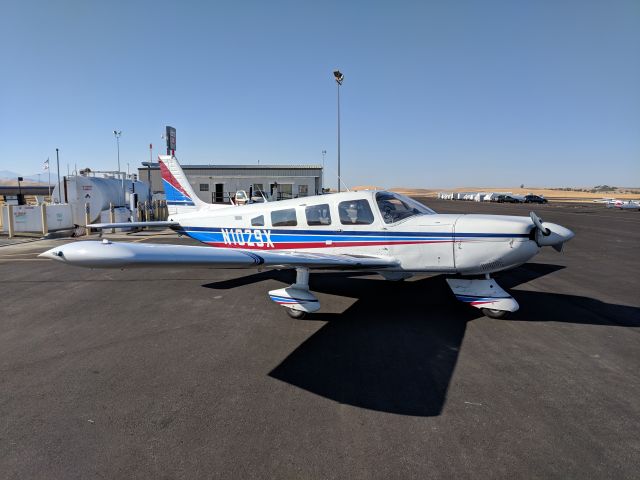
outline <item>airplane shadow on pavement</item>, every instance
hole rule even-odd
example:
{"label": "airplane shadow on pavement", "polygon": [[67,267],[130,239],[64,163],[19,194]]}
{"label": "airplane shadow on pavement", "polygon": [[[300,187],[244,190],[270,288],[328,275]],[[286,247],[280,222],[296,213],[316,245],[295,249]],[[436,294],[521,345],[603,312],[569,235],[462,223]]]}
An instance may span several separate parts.
{"label": "airplane shadow on pavement", "polygon": [[[341,403],[374,410],[411,416],[438,416],[442,410],[468,322],[482,316],[481,311],[456,301],[441,275],[405,282],[385,281],[376,276],[362,276],[340,273],[313,273],[309,287],[315,292],[357,298],[356,302],[340,314],[315,313],[307,318],[327,322],[269,373],[271,377]],[[609,304],[588,298],[568,295],[517,290],[515,295],[522,308],[503,321],[552,321],[612,325],[640,326],[639,315],[640,309]],[[501,274],[497,279],[504,288],[510,288],[564,268],[546,264],[527,264],[515,270]],[[289,284],[294,277],[292,272],[272,271],[228,281],[205,285],[210,288],[230,288],[268,279],[278,279]]]}

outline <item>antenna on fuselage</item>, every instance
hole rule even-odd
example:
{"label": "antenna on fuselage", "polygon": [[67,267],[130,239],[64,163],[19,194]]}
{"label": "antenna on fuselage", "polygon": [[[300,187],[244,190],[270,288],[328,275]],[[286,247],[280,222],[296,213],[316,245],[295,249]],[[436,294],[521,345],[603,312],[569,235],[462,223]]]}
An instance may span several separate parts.
{"label": "antenna on fuselage", "polygon": [[[350,188],[343,182],[341,176],[337,175],[338,180],[347,191],[351,192]],[[333,170],[330,169],[332,174],[333,172],[334,174]]]}
{"label": "antenna on fuselage", "polygon": [[342,181],[341,177],[338,177],[340,182],[344,187],[346,190],[350,192],[351,191],[347,185]]}

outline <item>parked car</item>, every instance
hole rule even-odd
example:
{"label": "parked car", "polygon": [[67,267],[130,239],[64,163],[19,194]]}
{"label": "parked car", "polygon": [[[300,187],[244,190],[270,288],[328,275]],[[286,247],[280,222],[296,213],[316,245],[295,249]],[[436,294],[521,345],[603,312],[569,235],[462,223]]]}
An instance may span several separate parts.
{"label": "parked car", "polygon": [[522,203],[524,202],[520,199],[519,198],[508,195],[504,195],[503,203]]}
{"label": "parked car", "polygon": [[525,196],[524,203],[535,203],[544,204],[549,202],[546,198],[531,194]]}

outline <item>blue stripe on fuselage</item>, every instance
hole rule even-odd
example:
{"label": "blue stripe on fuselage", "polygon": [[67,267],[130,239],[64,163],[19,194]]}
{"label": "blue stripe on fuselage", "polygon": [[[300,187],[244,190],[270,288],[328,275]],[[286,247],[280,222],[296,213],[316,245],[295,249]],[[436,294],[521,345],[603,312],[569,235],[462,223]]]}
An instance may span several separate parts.
{"label": "blue stripe on fuselage", "polygon": [[[302,230],[282,229],[275,227],[223,227],[227,230],[231,230],[236,228],[256,230],[270,230],[273,235],[283,235],[287,234],[294,235],[315,236],[354,236],[358,237],[367,236],[376,236],[386,238],[391,237],[439,237],[451,239],[453,237],[468,238],[472,237],[485,238],[528,238],[529,234],[525,233],[521,234],[515,233],[481,233],[437,232],[423,232],[359,231],[314,230]],[[182,229],[192,232],[207,232],[209,233],[220,232],[222,228],[214,227],[204,227],[186,226]]]}
{"label": "blue stripe on fuselage", "polygon": [[[459,240],[466,241],[477,239],[505,238],[528,238],[528,234],[498,234],[480,233],[476,234],[468,233],[460,234],[436,232],[384,232],[350,231],[342,232],[323,230],[285,230],[262,228],[224,228],[227,234],[223,235],[222,228],[192,227],[180,227],[180,232],[204,243],[224,243],[225,237],[229,238],[229,232],[239,231],[243,236],[242,241],[255,243],[258,239],[249,232],[270,230],[270,241],[275,244],[284,243],[300,243],[302,248],[304,243],[314,243],[330,241],[335,243],[327,245],[327,247],[338,246],[343,242],[359,242],[374,243],[383,242],[391,244],[407,242],[450,242]],[[237,240],[232,243],[237,244]]]}

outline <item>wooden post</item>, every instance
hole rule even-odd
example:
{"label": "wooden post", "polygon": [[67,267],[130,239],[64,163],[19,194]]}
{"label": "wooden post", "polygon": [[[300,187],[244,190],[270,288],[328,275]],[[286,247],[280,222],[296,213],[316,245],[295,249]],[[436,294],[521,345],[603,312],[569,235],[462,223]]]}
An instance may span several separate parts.
{"label": "wooden post", "polygon": [[9,238],[13,237],[15,233],[14,228],[14,227],[13,206],[14,205],[7,205],[8,215],[8,228]]}
{"label": "wooden post", "polygon": [[87,201],[87,203],[85,203],[85,227],[86,231],[85,233],[87,236],[90,235],[90,227],[88,226],[90,223],[90,205]]}
{"label": "wooden post", "polygon": [[47,215],[46,208],[46,204],[42,203],[44,204],[41,204],[41,219],[42,233],[44,237],[48,232]]}

